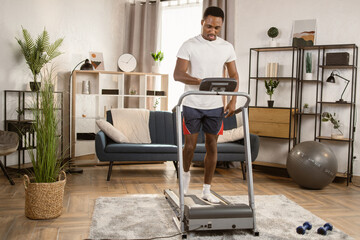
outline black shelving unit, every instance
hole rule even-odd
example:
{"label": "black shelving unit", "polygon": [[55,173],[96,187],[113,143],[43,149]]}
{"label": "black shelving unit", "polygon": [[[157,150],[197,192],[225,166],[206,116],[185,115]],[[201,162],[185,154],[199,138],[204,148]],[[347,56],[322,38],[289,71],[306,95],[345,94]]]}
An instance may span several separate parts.
{"label": "black shelving unit", "polygon": [[[299,77],[298,64],[300,55],[299,54],[299,49],[295,47],[267,47],[263,48],[251,48],[249,56],[249,70],[248,93],[251,95],[252,86],[253,87],[255,83],[255,95],[252,101],[253,103],[251,107],[261,107],[258,103],[258,98],[260,94],[258,93],[259,83],[264,83],[265,80],[271,80],[269,79],[277,80],[281,82],[285,81],[290,82],[290,97],[287,108],[289,111],[289,124],[288,137],[282,139],[288,140],[288,151],[290,151],[291,147],[295,145],[296,141],[296,135],[295,128],[291,125],[295,124],[293,115],[297,112],[296,105],[296,87]],[[279,76],[275,77],[269,77],[259,74],[260,63],[259,62],[262,55],[269,53],[274,53],[276,52],[288,52],[287,57],[291,59],[291,65],[289,71],[284,75]],[[252,64],[253,56],[255,64]],[[253,70],[255,67],[255,73]]]}
{"label": "black shelving unit", "polygon": [[[17,90],[4,90],[4,129],[7,131],[12,131],[18,133],[19,137],[19,145],[17,150],[18,154],[18,159],[17,170],[23,169],[25,164],[25,152],[29,149],[36,148],[36,138],[31,125],[35,122],[32,118],[32,105],[39,106],[38,102],[39,100],[37,92]],[[59,135],[61,142],[61,153],[64,149],[63,138],[63,92],[53,92],[59,100],[60,107],[55,109],[60,113],[60,125],[59,123],[60,130]],[[7,165],[6,156],[4,156],[4,162],[5,168]],[[10,112],[16,112],[16,118],[13,117],[14,114],[9,115]]]}
{"label": "black shelving unit", "polygon": [[[300,73],[300,78],[297,87],[299,94],[297,101],[299,107],[302,106],[303,98],[303,89],[304,85],[309,85],[313,86],[315,97],[313,104],[315,110],[312,116],[314,123],[314,141],[319,141],[325,143],[329,143],[344,144],[348,147],[346,176],[348,185],[351,180],[353,173],[353,161],[354,155],[353,151],[355,132],[355,120],[356,98],[357,73],[358,57],[358,47],[354,44],[338,44],[334,45],[317,45],[300,49],[301,60],[299,65]],[[321,120],[321,116],[325,107],[330,107],[343,108],[348,110],[348,136],[341,139],[336,139],[329,136],[323,136],[322,129],[323,124]],[[338,96],[334,96],[330,99],[324,99],[324,92],[328,86],[327,86],[326,82],[329,72],[334,71],[335,70],[350,71],[351,75],[349,87],[347,90],[351,93],[350,99],[346,99],[347,103],[342,103],[336,102]],[[303,80],[304,66],[304,57],[308,50],[317,54],[316,67],[317,73],[313,80]],[[326,65],[326,54],[330,52],[347,52],[353,56],[348,65]],[[298,143],[301,143],[302,121],[306,121],[310,119],[303,119],[304,114],[298,114]]]}
{"label": "black shelving unit", "polygon": [[[265,80],[274,79],[281,81],[290,81],[290,97],[288,105],[290,112],[289,137],[287,138],[289,142],[289,152],[291,148],[291,141],[293,146],[303,141],[302,132],[304,131],[303,126],[304,122],[312,121],[314,125],[310,128],[314,132],[312,140],[325,143],[330,142],[338,144],[346,144],[348,148],[347,155],[347,172],[346,170],[347,185],[350,182],[353,174],[353,166],[354,152],[353,152],[355,132],[355,119],[357,76],[358,54],[358,47],[354,44],[338,44],[334,45],[317,45],[309,47],[298,48],[292,47],[277,47],[255,48],[250,48],[249,65],[249,72],[248,93],[253,97],[253,107],[260,107],[258,101],[259,91],[258,93],[259,82],[264,82]],[[334,106],[348,109],[348,136],[342,139],[334,139],[329,136],[322,136],[322,126],[321,115],[324,111],[324,106]],[[324,89],[328,86],[324,86],[327,76],[324,72],[329,72],[334,70],[351,71],[351,77],[349,86],[347,90],[351,93],[350,99],[346,99],[348,103],[342,103],[336,102],[336,98],[329,100],[324,98]],[[288,76],[268,77],[259,74],[259,62],[262,54],[272,52],[289,52],[292,59],[288,61],[291,66],[291,72]],[[331,52],[338,52],[343,51],[347,52],[352,56],[349,65],[326,65],[326,53]],[[316,54],[315,63],[312,68],[316,69],[316,74],[313,75],[313,79],[305,79],[304,72],[305,64],[304,62],[306,53],[309,51]],[[311,113],[304,113],[303,110],[305,87],[312,91],[313,95],[311,103],[313,110]],[[292,122],[292,113],[296,116],[294,119],[296,126],[293,133],[291,128]]]}

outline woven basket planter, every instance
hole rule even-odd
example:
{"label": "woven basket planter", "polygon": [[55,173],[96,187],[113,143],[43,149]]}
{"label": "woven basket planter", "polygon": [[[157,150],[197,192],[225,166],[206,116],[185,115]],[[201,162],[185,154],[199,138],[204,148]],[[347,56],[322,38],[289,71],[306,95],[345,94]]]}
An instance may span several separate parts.
{"label": "woven basket planter", "polygon": [[[55,218],[61,215],[63,206],[64,189],[66,182],[66,175],[64,171],[61,171],[59,178],[57,182],[49,183],[32,183],[27,175],[24,175],[25,199],[25,216],[31,219],[50,219]],[[63,176],[63,179],[60,177]]]}

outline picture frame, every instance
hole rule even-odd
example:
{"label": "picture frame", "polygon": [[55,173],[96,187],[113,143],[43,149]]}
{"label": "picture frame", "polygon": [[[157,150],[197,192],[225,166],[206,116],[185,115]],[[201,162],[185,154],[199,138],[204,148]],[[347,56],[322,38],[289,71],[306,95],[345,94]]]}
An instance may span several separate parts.
{"label": "picture frame", "polygon": [[295,20],[293,23],[292,44],[293,47],[308,47],[313,46],[315,45],[316,33],[316,19],[311,19],[307,20]]}

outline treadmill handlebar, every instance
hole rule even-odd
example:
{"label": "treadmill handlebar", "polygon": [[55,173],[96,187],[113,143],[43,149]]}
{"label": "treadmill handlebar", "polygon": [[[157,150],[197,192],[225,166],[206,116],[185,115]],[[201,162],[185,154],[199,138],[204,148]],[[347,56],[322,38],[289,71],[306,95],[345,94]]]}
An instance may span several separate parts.
{"label": "treadmill handlebar", "polygon": [[207,91],[189,91],[187,92],[186,92],[180,96],[178,103],[172,110],[172,112],[175,112],[177,106],[181,106],[182,102],[184,98],[190,95],[212,95],[231,96],[237,96],[244,97],[246,98],[246,102],[241,106],[235,110],[235,114],[236,114],[242,111],[243,108],[247,108],[249,105],[251,99],[249,95],[250,94],[248,94],[244,92],[225,92]]}

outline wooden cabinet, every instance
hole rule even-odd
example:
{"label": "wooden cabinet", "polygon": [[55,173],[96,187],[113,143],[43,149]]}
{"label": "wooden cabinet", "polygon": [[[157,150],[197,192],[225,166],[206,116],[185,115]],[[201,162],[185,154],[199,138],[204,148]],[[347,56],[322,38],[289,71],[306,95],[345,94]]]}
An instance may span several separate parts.
{"label": "wooden cabinet", "polygon": [[[289,138],[294,138],[295,133],[294,128],[296,124],[295,119],[295,109],[290,110],[289,108],[278,108],[256,107],[249,107],[249,128],[251,133],[264,137],[271,137],[288,139]],[[289,115],[291,110],[291,116]]]}
{"label": "wooden cabinet", "polygon": [[166,111],[168,103],[168,74],[129,72],[103,71],[88,71],[78,70],[73,72],[72,81],[72,107],[71,111],[72,115],[71,126],[71,158],[95,153],[94,139],[96,132],[99,130],[96,125],[96,120],[105,118],[106,111],[115,108],[142,108],[152,110],[161,110]]}

